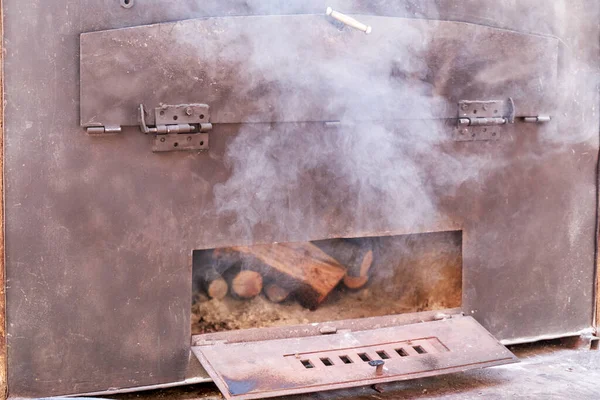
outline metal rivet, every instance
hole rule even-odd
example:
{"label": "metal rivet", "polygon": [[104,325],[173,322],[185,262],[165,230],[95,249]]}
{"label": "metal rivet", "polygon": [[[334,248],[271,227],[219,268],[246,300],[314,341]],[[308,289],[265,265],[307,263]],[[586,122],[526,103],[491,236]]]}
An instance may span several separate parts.
{"label": "metal rivet", "polygon": [[128,9],[134,6],[134,0],[120,0],[120,3],[122,7]]}
{"label": "metal rivet", "polygon": [[161,142],[165,142],[167,140],[165,138],[161,138],[160,140]]}

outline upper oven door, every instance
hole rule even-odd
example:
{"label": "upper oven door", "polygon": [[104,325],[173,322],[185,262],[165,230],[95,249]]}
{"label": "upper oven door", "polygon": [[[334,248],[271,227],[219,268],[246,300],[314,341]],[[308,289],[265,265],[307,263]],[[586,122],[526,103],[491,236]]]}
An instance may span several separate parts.
{"label": "upper oven door", "polygon": [[[359,15],[352,17],[372,27],[370,35],[347,26],[325,15],[284,15],[196,19],[81,34],[81,125],[91,132],[114,132],[125,126],[148,125],[152,133],[203,133],[201,123],[219,124],[340,122],[345,125],[411,121],[448,121],[448,140],[494,140],[512,136],[518,129],[510,124],[526,121],[522,117],[550,116],[555,112],[554,91],[556,87],[558,41],[553,38],[524,34],[467,23]],[[208,144],[200,148],[175,148],[171,150],[207,150]],[[182,124],[191,124],[190,128],[174,128]],[[152,131],[154,124],[162,127]]]}

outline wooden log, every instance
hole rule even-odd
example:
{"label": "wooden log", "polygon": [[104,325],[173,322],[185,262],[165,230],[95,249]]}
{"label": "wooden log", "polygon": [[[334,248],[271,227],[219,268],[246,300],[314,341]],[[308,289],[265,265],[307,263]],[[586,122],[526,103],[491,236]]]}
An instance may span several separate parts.
{"label": "wooden log", "polygon": [[215,299],[221,300],[227,296],[229,290],[229,286],[225,279],[214,269],[214,268],[210,267],[205,271],[205,275],[203,283],[204,288],[210,298]]}
{"label": "wooden log", "polygon": [[247,260],[243,254],[231,250],[231,248],[214,249],[213,255],[214,261],[218,268],[225,271],[224,273],[226,280],[230,283],[231,293],[234,297],[245,299],[250,299],[259,295],[263,289],[263,278],[259,270],[252,265],[252,263]]}
{"label": "wooden log", "polygon": [[367,250],[362,256],[357,258],[360,263],[353,264],[349,267],[345,276],[343,280],[345,286],[351,289],[359,289],[363,287],[368,283],[369,279],[369,272],[371,267],[373,263],[373,250]]}
{"label": "wooden log", "polygon": [[233,252],[228,248],[220,248],[214,249],[211,253],[212,261],[211,261],[214,267],[220,274],[224,275],[228,270],[238,268],[238,273],[243,261],[240,254]]}
{"label": "wooden log", "polygon": [[264,287],[263,291],[264,291],[265,295],[271,302],[276,303],[280,303],[286,300],[290,296],[291,292],[290,290],[285,288],[281,286],[276,283],[270,283]]}
{"label": "wooden log", "polygon": [[237,297],[243,299],[250,299],[259,295],[263,289],[263,278],[261,274],[255,271],[247,270],[240,270],[233,278],[231,281],[231,292]]}
{"label": "wooden log", "polygon": [[351,289],[359,289],[365,286],[369,280],[369,273],[373,263],[373,252],[369,240],[365,239],[358,240],[340,239],[329,240],[314,242],[319,248],[345,266],[347,271],[343,281],[345,286]]}
{"label": "wooden log", "polygon": [[203,251],[195,251],[193,254],[193,267],[195,279],[199,279],[199,285],[207,294],[210,298],[222,300],[228,294],[229,286],[227,282],[219,271],[220,269],[218,264],[213,255],[214,251],[209,250]]}
{"label": "wooden log", "polygon": [[339,283],[346,273],[345,268],[317,247],[309,243],[302,243],[298,244],[286,244],[260,245],[248,247],[233,247],[228,249],[229,252],[238,253],[243,261],[244,268],[256,270],[262,272],[265,277],[292,292],[302,305],[311,309],[315,309]]}

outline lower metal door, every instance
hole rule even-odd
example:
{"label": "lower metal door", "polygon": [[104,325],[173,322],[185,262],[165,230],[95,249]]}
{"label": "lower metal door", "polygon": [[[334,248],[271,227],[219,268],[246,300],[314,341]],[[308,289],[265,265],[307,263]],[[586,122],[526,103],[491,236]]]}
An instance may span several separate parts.
{"label": "lower metal door", "polygon": [[493,336],[471,317],[457,317],[451,319],[361,331],[339,331],[334,334],[308,337],[233,343],[221,342],[191,347],[194,353],[227,399],[255,399],[352,387],[438,375],[517,362],[516,357],[496,340]]}

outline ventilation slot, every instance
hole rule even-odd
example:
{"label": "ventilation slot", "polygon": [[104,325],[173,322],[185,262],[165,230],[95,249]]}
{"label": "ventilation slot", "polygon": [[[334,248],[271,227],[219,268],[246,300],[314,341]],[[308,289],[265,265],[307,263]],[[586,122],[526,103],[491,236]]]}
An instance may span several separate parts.
{"label": "ventilation slot", "polygon": [[441,353],[448,352],[448,348],[437,337],[431,337],[427,338],[419,338],[391,343],[377,344],[344,349],[344,354],[339,350],[326,350],[301,354],[296,353],[283,355],[289,357],[298,370],[313,369],[317,369],[312,373],[323,373],[323,367],[327,367],[334,371],[338,371],[334,367],[343,368],[345,372],[355,369],[363,371],[364,367],[364,363],[374,362],[379,364],[383,361],[390,366],[395,365],[395,363],[404,364],[407,360],[418,357],[425,354],[429,356],[436,356]]}
{"label": "ventilation slot", "polygon": [[334,365],[331,359],[329,358],[320,358],[321,362],[326,366],[332,366]]}
{"label": "ventilation slot", "polygon": [[408,355],[408,354],[404,349],[400,348],[401,349],[395,349],[396,353],[402,357],[407,357]]}
{"label": "ventilation slot", "polygon": [[341,361],[345,364],[351,364],[354,362],[347,356],[344,355],[339,357]]}

